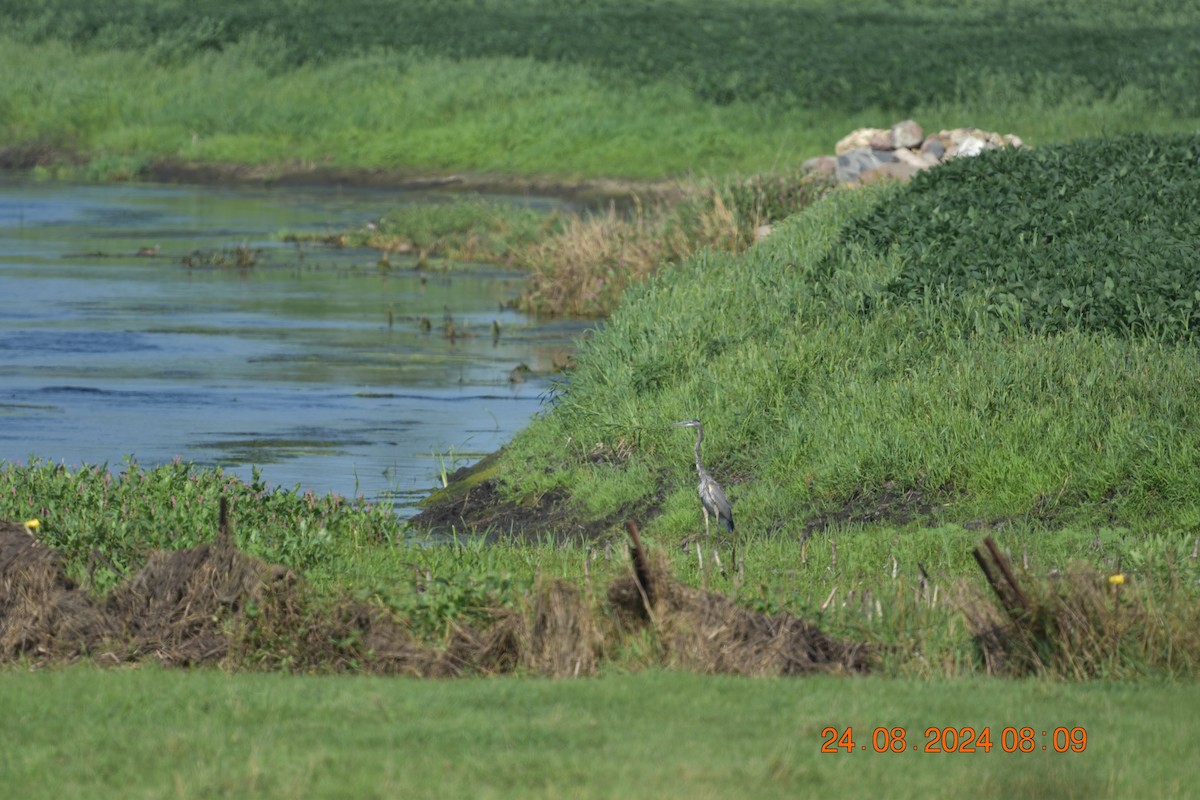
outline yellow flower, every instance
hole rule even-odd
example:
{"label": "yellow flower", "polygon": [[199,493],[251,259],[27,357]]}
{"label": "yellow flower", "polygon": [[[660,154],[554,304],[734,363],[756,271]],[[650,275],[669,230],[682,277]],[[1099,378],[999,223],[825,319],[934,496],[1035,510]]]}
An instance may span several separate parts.
{"label": "yellow flower", "polygon": [[1125,584],[1125,576],[1123,573],[1119,573],[1109,576],[1108,581],[1111,584],[1115,586]]}
{"label": "yellow flower", "polygon": [[31,530],[35,530],[39,528],[40,524],[39,520],[35,518],[24,521],[25,527]]}

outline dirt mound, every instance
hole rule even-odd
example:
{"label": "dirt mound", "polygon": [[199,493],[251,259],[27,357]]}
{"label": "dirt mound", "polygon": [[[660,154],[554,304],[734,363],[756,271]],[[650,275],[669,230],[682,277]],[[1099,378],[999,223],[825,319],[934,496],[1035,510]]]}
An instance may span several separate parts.
{"label": "dirt mound", "polygon": [[112,620],[66,575],[60,555],[37,540],[19,523],[0,521],[0,661],[24,657],[45,658],[68,658],[93,650],[114,632]]}
{"label": "dirt mound", "polygon": [[156,552],[133,578],[115,589],[108,597],[104,609],[121,628],[121,638],[131,643],[139,656],[152,655],[164,663],[184,665],[210,663],[222,660],[230,649],[230,638],[226,627],[231,620],[244,620],[251,609],[286,606],[288,590],[297,582],[294,574],[282,567],[269,565],[244,555],[223,537],[214,543],[174,552]]}
{"label": "dirt mound", "polygon": [[605,604],[595,602],[573,583],[554,579],[538,587],[524,609],[494,608],[479,626],[455,625],[440,647],[416,640],[402,620],[371,604],[314,602],[294,572],[242,554],[224,534],[213,543],[179,551],[154,553],[142,569],[100,601],[69,579],[60,554],[37,540],[21,524],[0,522],[0,661],[27,660],[65,662],[86,658],[109,664],[145,660],[176,666],[219,664],[226,668],[391,674],[438,677],[523,671],[560,678],[596,674],[607,649],[619,649],[622,638],[648,624],[666,665],[713,673],[756,675],[796,675],[822,670],[861,672],[868,667],[866,645],[837,641],[793,615],[765,615],[742,608],[728,598],[673,582],[664,558],[652,569],[643,558],[637,573],[611,583]]}
{"label": "dirt mound", "polygon": [[665,560],[652,563],[642,572],[613,582],[608,589],[608,601],[625,624],[649,621],[655,628],[666,659],[671,666],[707,673],[755,676],[791,676],[822,672],[861,673],[870,669],[871,650],[864,642],[838,641],[802,619],[787,613],[770,615],[741,607],[727,596],[693,588],[671,579]]}

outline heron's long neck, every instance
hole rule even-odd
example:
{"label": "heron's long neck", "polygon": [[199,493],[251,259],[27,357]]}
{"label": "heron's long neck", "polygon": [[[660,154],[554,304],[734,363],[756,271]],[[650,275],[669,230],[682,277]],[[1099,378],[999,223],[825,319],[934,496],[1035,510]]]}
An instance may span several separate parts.
{"label": "heron's long neck", "polygon": [[703,469],[701,457],[701,444],[703,437],[703,431],[702,427],[697,426],[697,440],[695,446],[695,457],[698,473],[703,473]]}

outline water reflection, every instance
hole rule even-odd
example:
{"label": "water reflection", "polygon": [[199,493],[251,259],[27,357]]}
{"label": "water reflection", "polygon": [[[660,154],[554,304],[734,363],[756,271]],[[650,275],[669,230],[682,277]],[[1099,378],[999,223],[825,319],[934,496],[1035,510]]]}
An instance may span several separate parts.
{"label": "water reflection", "polygon": [[[253,190],[142,185],[84,186],[34,183],[0,177],[0,400],[0,459],[19,461],[33,455],[72,465],[106,463],[116,467],[129,454],[146,466],[180,457],[203,464],[220,464],[247,478],[256,464],[268,483],[408,503],[434,486],[443,467],[452,469],[498,447],[539,410],[550,383],[544,372],[561,360],[583,327],[575,324],[542,325],[502,306],[519,290],[521,275],[489,267],[419,272],[398,256],[383,270],[374,251],[341,251],[282,243],[271,236],[281,230],[325,232],[363,223],[402,199],[383,191]],[[187,254],[234,252],[240,247],[254,254],[254,266],[219,265],[214,257],[183,265]],[[523,362],[535,371],[525,382],[510,383],[510,371]],[[408,193],[411,202],[439,202],[443,196]]]}

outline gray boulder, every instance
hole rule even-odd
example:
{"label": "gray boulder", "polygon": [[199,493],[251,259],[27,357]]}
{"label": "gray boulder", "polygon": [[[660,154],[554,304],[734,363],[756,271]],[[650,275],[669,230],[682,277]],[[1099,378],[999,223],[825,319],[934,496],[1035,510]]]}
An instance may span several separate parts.
{"label": "gray boulder", "polygon": [[848,151],[837,156],[835,175],[839,183],[846,183],[858,180],[861,175],[865,172],[886,164],[893,163],[895,159],[891,151],[875,149],[860,148]]}

